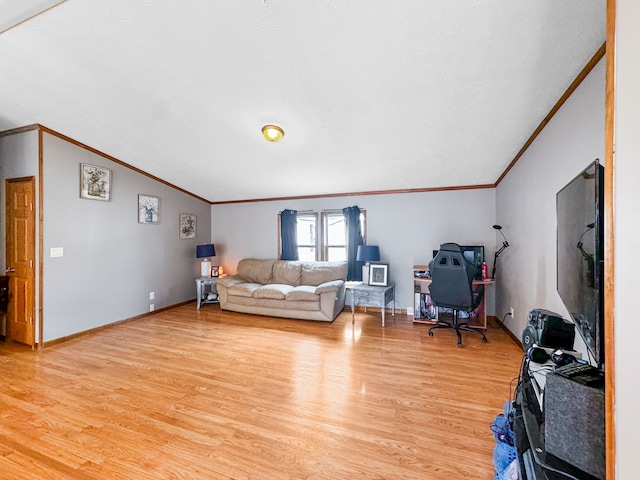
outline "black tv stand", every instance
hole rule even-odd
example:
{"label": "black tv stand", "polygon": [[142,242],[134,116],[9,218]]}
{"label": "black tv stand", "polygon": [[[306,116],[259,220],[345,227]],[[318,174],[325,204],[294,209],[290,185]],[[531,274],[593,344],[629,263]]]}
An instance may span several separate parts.
{"label": "black tv stand", "polygon": [[522,480],[565,480],[569,479],[588,480],[598,480],[597,478],[556,457],[545,450],[544,420],[534,387],[535,380],[529,374],[528,362],[525,360],[520,382],[517,388],[514,406],[514,414],[512,418],[512,428],[516,436],[516,445]]}

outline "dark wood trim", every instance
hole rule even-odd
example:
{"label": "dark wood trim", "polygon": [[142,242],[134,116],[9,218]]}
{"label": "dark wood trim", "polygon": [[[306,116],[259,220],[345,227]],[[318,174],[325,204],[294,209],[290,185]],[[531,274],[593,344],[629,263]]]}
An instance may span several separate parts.
{"label": "dark wood trim", "polygon": [[55,4],[48,7],[26,18],[15,24],[11,25],[7,28],[1,31],[0,30],[0,34],[4,34],[4,33],[9,31],[18,26],[23,24],[40,15],[54,8],[67,1],[68,0],[60,0]]}
{"label": "dark wood trim", "polygon": [[594,55],[572,83],[538,126],[495,183],[496,188],[526,151],[549,122],[592,70],[603,57],[605,53],[605,44],[603,44]]}
{"label": "dark wood trim", "polygon": [[44,252],[43,241],[44,237],[43,226],[43,134],[41,129],[38,129],[38,213],[38,236],[37,234],[38,250],[38,303],[36,306],[38,313],[38,349],[42,349],[44,335],[43,334],[44,323],[43,318],[43,270]]}
{"label": "dark wood trim", "polygon": [[615,164],[614,145],[615,121],[615,34],[616,0],[607,0],[607,10],[606,27],[607,31],[606,48],[605,127],[605,180],[604,207],[605,227],[604,277],[605,281],[604,302],[605,360],[605,440],[606,478],[615,479],[616,439],[614,408],[615,402],[615,360],[614,327],[615,314],[614,295],[615,286],[614,281],[615,254],[614,247],[614,168]]}
{"label": "dark wood trim", "polygon": [[31,124],[33,125],[29,125],[17,128],[4,131],[0,132],[0,137],[8,136],[27,132],[39,129],[39,125],[37,124]]}
{"label": "dark wood trim", "polygon": [[48,347],[62,343],[89,334],[101,331],[111,328],[115,326],[134,321],[154,315],[158,313],[192,303],[195,303],[196,299],[192,299],[169,306],[164,307],[151,312],[144,313],[139,315],[90,329],[67,336],[52,340],[44,343],[43,347]]}
{"label": "dark wood trim", "polygon": [[358,196],[377,195],[433,192],[440,191],[461,190],[482,189],[495,188],[495,184],[483,184],[481,185],[453,186],[449,187],[420,188],[412,189],[383,190],[377,191],[354,192],[300,196],[255,199],[222,201],[218,202],[210,202],[211,205],[236,204],[241,203],[250,203],[274,201],[282,201],[306,199],[339,197]]}
{"label": "dark wood trim", "polygon": [[510,329],[500,320],[496,317],[487,317],[488,319],[490,318],[494,319],[500,328],[504,330],[513,341],[522,349],[522,343],[520,339],[516,337]]}
{"label": "dark wood trim", "polygon": [[89,146],[60,133],[39,124],[39,129],[44,132],[73,144],[77,146],[109,160],[156,181],[172,188],[180,192],[195,198],[206,203],[212,203],[208,200],[170,183],[160,178],[146,172],[114,157]]}

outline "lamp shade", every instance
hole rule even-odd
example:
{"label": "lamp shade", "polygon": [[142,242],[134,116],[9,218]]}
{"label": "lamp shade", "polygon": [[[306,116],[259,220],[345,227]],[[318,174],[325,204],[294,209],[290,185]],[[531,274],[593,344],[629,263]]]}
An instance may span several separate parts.
{"label": "lamp shade", "polygon": [[201,245],[197,245],[196,256],[196,258],[203,258],[215,256],[215,249],[213,244],[205,244]]}
{"label": "lamp shade", "polygon": [[376,261],[380,261],[379,247],[377,246],[363,245],[359,245],[357,251],[357,256],[356,261],[369,262]]}

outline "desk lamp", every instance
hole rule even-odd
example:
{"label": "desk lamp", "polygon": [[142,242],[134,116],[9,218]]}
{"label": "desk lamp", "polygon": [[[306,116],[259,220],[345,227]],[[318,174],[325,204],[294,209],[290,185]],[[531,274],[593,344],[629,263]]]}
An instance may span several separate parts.
{"label": "desk lamp", "polygon": [[362,279],[363,283],[369,284],[369,274],[370,262],[375,262],[380,260],[379,247],[377,246],[363,245],[359,245],[357,251],[357,256],[356,261],[361,262],[365,262],[362,268]]}
{"label": "desk lamp", "polygon": [[502,227],[499,225],[493,225],[493,228],[497,230],[503,237],[504,240],[502,245],[499,250],[495,252],[494,261],[492,272],[492,279],[495,279],[496,266],[499,255],[508,247],[509,247],[509,244],[506,238],[502,232]]}
{"label": "desk lamp", "polygon": [[202,245],[197,245],[196,256],[198,258],[203,258],[201,265],[201,271],[200,273],[201,277],[211,277],[211,262],[209,258],[215,256],[215,249],[213,244],[204,244]]}

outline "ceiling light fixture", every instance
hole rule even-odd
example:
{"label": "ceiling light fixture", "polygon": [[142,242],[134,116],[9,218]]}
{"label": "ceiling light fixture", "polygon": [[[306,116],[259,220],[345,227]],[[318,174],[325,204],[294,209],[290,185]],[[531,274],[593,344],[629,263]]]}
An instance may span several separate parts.
{"label": "ceiling light fixture", "polygon": [[284,131],[281,127],[274,125],[265,125],[262,129],[262,133],[266,140],[273,142],[279,141],[284,135]]}

